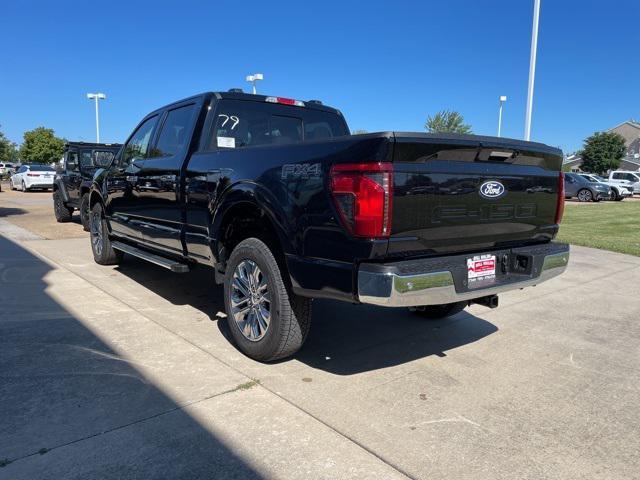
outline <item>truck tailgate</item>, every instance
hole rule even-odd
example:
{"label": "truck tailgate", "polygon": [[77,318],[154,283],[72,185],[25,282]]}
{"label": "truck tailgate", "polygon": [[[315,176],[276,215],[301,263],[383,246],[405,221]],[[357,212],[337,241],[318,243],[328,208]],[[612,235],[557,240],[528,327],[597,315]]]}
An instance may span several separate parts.
{"label": "truck tailgate", "polygon": [[561,150],[541,144],[508,139],[462,135],[396,133],[393,158],[394,172],[393,217],[388,253],[402,255],[429,253],[451,253],[551,240],[557,231],[555,220],[559,187],[559,173],[562,163]]}

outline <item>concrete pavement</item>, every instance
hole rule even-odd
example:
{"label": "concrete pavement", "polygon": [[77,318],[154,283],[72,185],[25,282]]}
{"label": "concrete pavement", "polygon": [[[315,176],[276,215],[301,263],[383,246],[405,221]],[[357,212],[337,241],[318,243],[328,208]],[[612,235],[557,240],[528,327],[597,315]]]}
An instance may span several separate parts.
{"label": "concrete pavement", "polygon": [[640,478],[640,423],[639,286],[640,258],[576,247],[567,274],[544,285],[502,295],[500,308],[491,310],[476,306],[448,320],[427,323],[406,311],[315,301],[313,325],[307,344],[294,359],[268,365],[253,362],[235,350],[217,313],[223,310],[220,291],[205,268],[180,276],[129,257],[119,268],[94,265],[86,236],[53,241],[44,239],[0,221],[0,300],[0,461],[11,462],[0,469],[0,478],[410,478],[573,479]]}

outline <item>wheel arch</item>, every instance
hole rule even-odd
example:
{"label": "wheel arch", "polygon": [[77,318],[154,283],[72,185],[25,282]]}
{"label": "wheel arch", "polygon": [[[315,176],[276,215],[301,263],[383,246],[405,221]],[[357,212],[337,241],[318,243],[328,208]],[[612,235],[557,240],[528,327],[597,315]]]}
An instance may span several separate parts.
{"label": "wheel arch", "polygon": [[256,184],[242,183],[228,189],[224,194],[213,213],[210,236],[211,240],[211,249],[217,265],[223,268],[233,248],[241,241],[252,236],[261,239],[272,249],[275,257],[284,264],[286,254],[294,251],[290,233],[287,227],[286,216],[280,205],[269,191]]}

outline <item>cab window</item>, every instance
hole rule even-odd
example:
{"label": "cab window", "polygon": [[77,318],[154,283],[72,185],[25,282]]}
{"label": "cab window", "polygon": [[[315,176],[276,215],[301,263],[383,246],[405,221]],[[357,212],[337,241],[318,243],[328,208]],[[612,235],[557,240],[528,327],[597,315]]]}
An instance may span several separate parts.
{"label": "cab window", "polygon": [[80,168],[89,168],[93,166],[92,155],[92,150],[88,149],[83,149],[80,153]]}
{"label": "cab window", "polygon": [[294,106],[238,100],[223,99],[219,102],[215,112],[214,124],[208,144],[208,149],[225,148],[237,148],[276,144],[280,145],[297,143],[305,141],[325,140],[349,134],[346,125],[341,117],[335,113]]}
{"label": "cab window", "polygon": [[121,166],[129,166],[134,159],[148,158],[149,153],[149,149],[155,127],[158,118],[156,114],[155,116],[149,118],[138,127],[125,146],[121,161]]}
{"label": "cab window", "polygon": [[76,151],[68,151],[66,155],[66,169],[69,170],[76,170],[78,167],[78,152]]}
{"label": "cab window", "polygon": [[156,157],[172,156],[184,151],[188,144],[190,139],[189,130],[196,107],[195,103],[174,109],[169,111],[162,127],[157,144],[149,156]]}

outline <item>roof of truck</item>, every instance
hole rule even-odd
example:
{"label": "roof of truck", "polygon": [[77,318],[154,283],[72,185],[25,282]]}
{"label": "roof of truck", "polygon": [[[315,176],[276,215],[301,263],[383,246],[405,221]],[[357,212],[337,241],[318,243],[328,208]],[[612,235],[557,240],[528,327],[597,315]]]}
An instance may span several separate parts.
{"label": "roof of truck", "polygon": [[[267,98],[281,98],[290,99],[290,97],[284,97],[272,95],[267,95],[253,94],[241,92],[229,91],[223,92],[219,91],[215,92],[211,91],[181,99],[156,109],[152,113],[165,109],[175,104],[179,104],[192,99],[200,98],[206,96],[214,96],[218,99],[228,99],[259,102],[268,102]],[[295,99],[303,102],[305,107],[297,107],[330,112],[342,116],[342,113],[337,109],[324,105],[319,100],[309,99],[311,100]]]}

